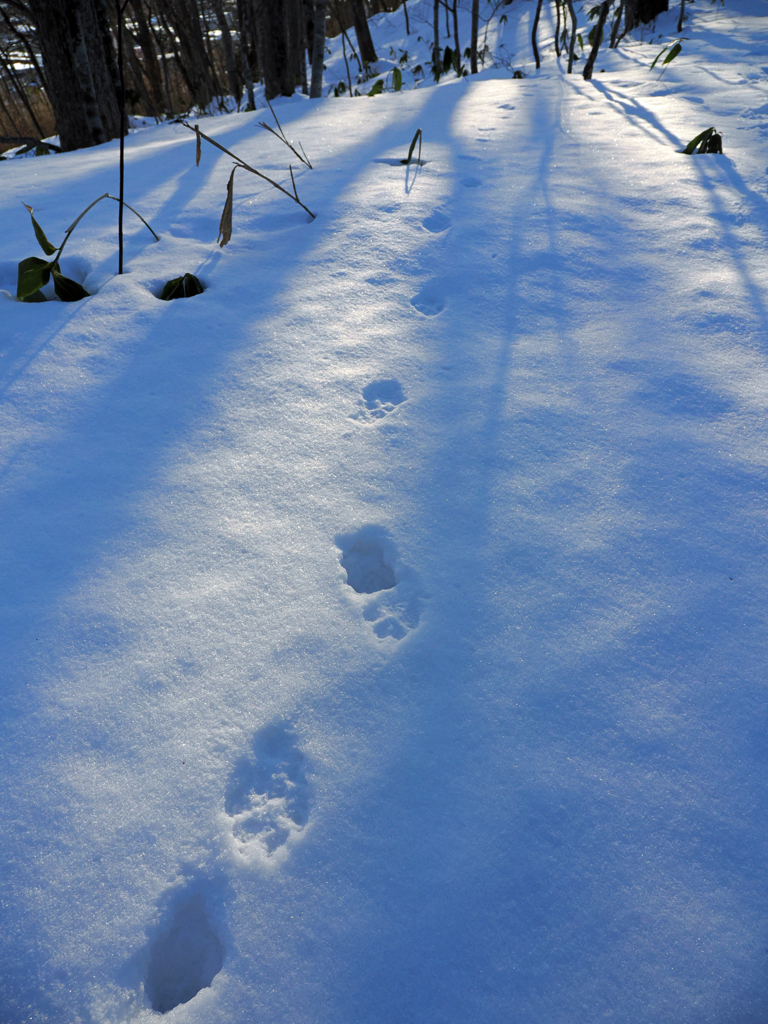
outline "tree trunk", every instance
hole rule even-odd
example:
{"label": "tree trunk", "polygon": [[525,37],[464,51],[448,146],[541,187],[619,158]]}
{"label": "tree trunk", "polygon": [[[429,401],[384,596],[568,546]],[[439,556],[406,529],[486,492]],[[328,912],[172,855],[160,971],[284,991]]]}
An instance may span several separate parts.
{"label": "tree trunk", "polygon": [[566,0],[571,20],[571,29],[569,43],[569,52],[568,69],[567,73],[571,75],[574,61],[577,24],[577,19],[573,5],[573,0]]}
{"label": "tree trunk", "polygon": [[433,30],[434,34],[432,52],[432,58],[433,74],[435,81],[439,80],[442,67],[440,48],[439,29],[439,6],[440,0],[434,0],[433,15]]}
{"label": "tree trunk", "polygon": [[542,5],[542,0],[538,0],[533,23],[531,39],[536,69],[540,69],[540,60],[537,42],[537,33]]}
{"label": "tree trunk", "polygon": [[556,55],[559,59],[560,55],[560,34],[561,12],[560,0],[555,0],[556,12],[556,26],[554,44]]}
{"label": "tree trunk", "polygon": [[270,100],[279,95],[293,96],[294,86],[288,62],[288,49],[285,28],[285,19],[284,0],[255,0],[255,9],[258,38],[260,64],[264,78],[266,99]]}
{"label": "tree trunk", "polygon": [[470,67],[471,74],[478,74],[477,52],[479,21],[479,0],[472,0],[471,19]]}
{"label": "tree trunk", "polygon": [[301,81],[301,63],[303,55],[302,50],[303,34],[301,24],[301,5],[300,0],[284,0],[285,20],[285,32],[287,43],[287,56],[290,75],[294,89]]}
{"label": "tree trunk", "polygon": [[364,0],[348,0],[357,39],[360,56],[364,65],[376,62],[378,58],[374,46],[370,32],[364,6]]}
{"label": "tree trunk", "polygon": [[70,150],[90,146],[119,135],[121,130],[121,116],[105,51],[105,45],[94,0],[29,0],[29,9],[37,31],[48,85],[48,97],[52,106],[63,150]]}
{"label": "tree trunk", "polygon": [[249,20],[247,15],[246,0],[237,0],[239,43],[239,52],[243,78],[248,99],[246,109],[250,111],[255,109],[254,83],[249,56],[248,37]]}
{"label": "tree trunk", "polygon": [[462,73],[461,68],[461,54],[459,36],[457,7],[458,5],[458,0],[453,0],[452,8],[452,12],[454,36],[454,66],[457,76],[461,77]]}
{"label": "tree trunk", "polygon": [[201,26],[201,17],[195,0],[163,0],[162,5],[166,17],[174,29],[179,42],[179,61],[184,70],[184,76],[191,94],[190,101],[202,110],[209,105],[215,93],[212,74]]}
{"label": "tree trunk", "polygon": [[132,8],[137,31],[137,37],[142,54],[143,68],[148,84],[149,92],[153,107],[158,114],[162,110],[164,105],[161,73],[151,31],[143,7],[141,0],[132,0]]}
{"label": "tree trunk", "polygon": [[322,94],[323,69],[325,52],[326,0],[314,0],[314,22],[312,68],[310,91],[310,98],[320,98]]}
{"label": "tree trunk", "polygon": [[231,94],[235,98],[239,110],[242,92],[242,87],[237,67],[232,39],[227,20],[221,0],[211,0],[218,27],[221,34],[222,45],[224,50],[227,77]]}
{"label": "tree trunk", "polygon": [[595,30],[594,42],[583,72],[583,77],[586,81],[591,79],[594,65],[602,39],[604,27],[608,14],[611,3],[611,0],[604,0],[600,7],[600,11],[597,24]]}

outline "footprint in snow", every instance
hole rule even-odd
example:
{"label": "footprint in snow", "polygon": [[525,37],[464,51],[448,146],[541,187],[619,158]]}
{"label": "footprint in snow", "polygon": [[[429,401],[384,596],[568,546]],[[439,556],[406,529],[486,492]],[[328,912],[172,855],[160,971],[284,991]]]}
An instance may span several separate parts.
{"label": "footprint in snow", "polygon": [[336,537],[336,544],[342,552],[340,562],[347,575],[347,583],[357,594],[374,595],[362,608],[363,618],[372,624],[374,633],[379,639],[392,638],[399,641],[418,626],[423,595],[419,591],[414,574],[399,565],[395,549],[383,528],[373,525],[364,527],[353,533]]}
{"label": "footprint in snow", "polygon": [[194,998],[200,990],[211,986],[214,978],[222,969],[224,958],[224,947],[210,920],[205,897],[201,891],[189,888],[178,896],[150,946],[144,988],[152,1009],[162,1015]]}
{"label": "footprint in snow", "polygon": [[452,224],[451,218],[445,213],[436,210],[429,216],[422,221],[422,226],[428,231],[435,234],[440,233],[448,229]]}
{"label": "footprint in snow", "polygon": [[421,291],[411,298],[410,302],[413,307],[425,316],[433,316],[442,312],[446,305],[444,294],[441,286],[435,281],[426,283]]}
{"label": "footprint in snow", "polygon": [[225,811],[230,818],[233,836],[239,852],[247,856],[272,857],[303,832],[309,818],[309,786],[304,769],[305,757],[298,744],[298,737],[289,722],[277,722],[264,727],[254,737],[251,751],[237,762],[230,777],[225,796]]}
{"label": "footprint in snow", "polygon": [[474,177],[469,177],[462,179],[462,185],[469,188],[476,188],[482,186],[482,181]]}
{"label": "footprint in snow", "polygon": [[362,397],[358,403],[360,407],[356,413],[352,414],[351,418],[369,422],[381,419],[393,412],[396,407],[404,402],[406,397],[400,384],[396,379],[376,380],[365,386],[362,391]]}

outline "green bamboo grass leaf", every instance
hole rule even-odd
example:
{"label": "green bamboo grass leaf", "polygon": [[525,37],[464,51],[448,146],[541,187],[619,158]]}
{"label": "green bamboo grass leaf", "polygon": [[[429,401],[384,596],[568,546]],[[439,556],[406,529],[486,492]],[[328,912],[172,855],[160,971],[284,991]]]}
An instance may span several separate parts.
{"label": "green bamboo grass leaf", "polygon": [[[21,261],[18,266],[17,299],[24,301],[37,292],[49,281],[53,264],[36,257],[30,257]],[[40,301],[38,298],[31,301]]]}
{"label": "green bamboo grass leaf", "polygon": [[669,48],[669,45],[665,46],[657,55],[651,65],[650,70],[654,69],[658,61]]}
{"label": "green bamboo grass leaf", "polygon": [[168,281],[164,286],[159,297],[162,300],[168,301],[183,297],[190,297],[202,293],[204,289],[198,278],[194,275],[186,273],[182,276]]}
{"label": "green bamboo grass leaf", "polygon": [[702,145],[698,152],[704,152],[706,144],[715,131],[715,127],[710,127],[699,134],[689,142],[683,151],[684,155],[692,155],[696,149],[697,146]]}
{"label": "green bamboo grass leaf", "polygon": [[34,217],[33,212],[33,208],[27,204],[23,204],[29,212],[31,217],[32,222],[36,238],[41,248],[47,256],[51,256],[57,251],[57,247],[51,244],[41,227]]}
{"label": "green bamboo grass leaf", "polygon": [[421,146],[422,130],[418,128],[411,142],[407,158],[400,161],[403,165],[408,165],[412,158],[417,141],[419,144],[419,156],[418,161],[420,164],[421,152]]}
{"label": "green bamboo grass leaf", "polygon": [[64,276],[58,270],[54,269],[52,271],[55,292],[59,299],[64,302],[71,302],[78,301],[90,295],[80,284],[73,280]]}
{"label": "green bamboo grass leaf", "polygon": [[678,56],[682,49],[681,43],[677,42],[671,49],[670,51],[663,61],[661,65],[667,65]]}
{"label": "green bamboo grass leaf", "polygon": [[370,96],[375,96],[381,94],[383,91],[383,81],[379,78],[374,84],[372,88],[367,95]]}
{"label": "green bamboo grass leaf", "polygon": [[402,87],[402,73],[399,68],[395,67],[393,70],[393,87],[394,91],[401,91]]}

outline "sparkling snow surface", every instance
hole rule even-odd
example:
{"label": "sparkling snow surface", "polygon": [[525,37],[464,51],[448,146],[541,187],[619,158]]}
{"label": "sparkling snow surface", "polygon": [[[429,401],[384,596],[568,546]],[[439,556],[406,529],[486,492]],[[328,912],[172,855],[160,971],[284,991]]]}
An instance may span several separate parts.
{"label": "sparkling snow surface", "polygon": [[[126,197],[162,235],[157,245],[139,221],[126,218],[126,275],[116,277],[115,204],[102,203],[77,227],[62,264],[94,294],[78,304],[14,302],[16,261],[37,252],[24,200],[55,242],[90,199],[117,188],[117,144],[0,166],[0,374],[3,840],[0,1017],[4,1024],[146,1024],[167,1011],[173,1024],[591,1024],[595,1022],[752,1024],[768,1016],[768,704],[766,689],[768,397],[768,10],[756,0],[726,0],[726,8],[695,4],[681,54],[659,78],[650,61],[674,36],[676,10],[656,27],[665,39],[601,52],[591,84],[558,68],[543,22],[541,72],[516,81],[504,70],[372,98],[281,102],[275,110],[315,164],[295,171],[300,196],[317,220],[244,171],[235,175],[234,238],[223,251],[214,244],[231,161],[208,145],[196,169],[194,137],[178,124],[144,129],[127,140]],[[200,127],[266,173],[288,183],[288,150],[256,125],[267,110],[205,119]],[[514,0],[502,32],[523,67],[533,4]],[[164,281],[188,270],[201,276],[205,294],[165,304],[155,297]],[[420,5],[412,2],[412,37],[404,36],[402,11],[377,19],[377,40],[415,46]],[[725,156],[682,156],[681,146],[710,124],[723,132]],[[400,166],[416,128],[423,128],[423,167]]]}

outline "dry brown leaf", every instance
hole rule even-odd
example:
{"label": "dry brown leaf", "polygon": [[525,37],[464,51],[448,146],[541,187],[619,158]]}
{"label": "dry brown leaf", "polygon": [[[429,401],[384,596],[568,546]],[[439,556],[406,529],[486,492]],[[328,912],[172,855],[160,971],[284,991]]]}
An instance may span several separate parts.
{"label": "dry brown leaf", "polygon": [[227,196],[221,218],[217,241],[222,248],[230,241],[232,233],[233,201],[233,182],[235,173],[237,169],[237,164],[233,169],[230,176],[227,187]]}

